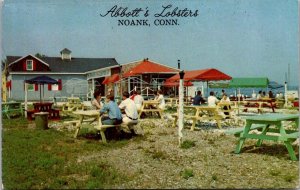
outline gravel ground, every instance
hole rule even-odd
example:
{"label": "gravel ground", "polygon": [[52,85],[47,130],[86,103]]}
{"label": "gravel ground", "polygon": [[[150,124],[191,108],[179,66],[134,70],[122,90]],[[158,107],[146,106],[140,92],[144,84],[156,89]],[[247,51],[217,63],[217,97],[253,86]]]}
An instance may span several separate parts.
{"label": "gravel ground", "polygon": [[[178,141],[177,128],[171,128],[172,120],[170,116],[166,115],[164,119],[142,119],[136,128],[138,133],[142,134],[141,126],[143,129],[143,135],[139,135],[130,139],[128,145],[112,149],[105,149],[100,152],[91,153],[78,157],[78,162],[82,163],[94,160],[104,160],[115,167],[118,171],[129,177],[129,180],[125,183],[106,188],[128,188],[132,189],[149,188],[254,188],[290,188],[294,189],[299,187],[298,161],[291,161],[284,145],[280,143],[265,141],[261,147],[254,147],[256,141],[248,139],[245,143],[241,154],[234,154],[237,138],[232,135],[225,135],[224,131],[235,126],[230,123],[223,122],[222,129],[218,129],[214,123],[205,122],[198,125],[196,131],[190,131],[188,127],[183,130],[184,141],[194,142],[194,146],[186,149],[178,147]],[[299,147],[296,143],[294,147],[299,155]],[[187,122],[185,126],[190,126]]]}

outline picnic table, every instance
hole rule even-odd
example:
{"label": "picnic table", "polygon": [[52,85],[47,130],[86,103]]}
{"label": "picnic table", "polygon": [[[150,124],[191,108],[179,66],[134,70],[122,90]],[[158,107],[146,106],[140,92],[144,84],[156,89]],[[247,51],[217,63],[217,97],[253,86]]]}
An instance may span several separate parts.
{"label": "picnic table", "polygon": [[97,121],[99,122],[100,115],[99,111],[95,110],[89,110],[85,111],[81,110],[83,111],[75,111],[72,113],[78,116],[79,116],[79,120],[77,120],[71,121],[76,124],[76,128],[74,136],[74,138],[76,138],[80,129],[81,129],[82,123],[84,122],[84,118],[88,118],[91,120],[85,120],[90,122]]}
{"label": "picnic table", "polygon": [[32,110],[27,110],[27,116],[29,120],[31,120],[33,119],[33,115],[36,113],[41,112],[49,112],[49,118],[52,119],[58,119],[60,118],[59,114],[59,110],[53,109],[52,108],[53,103],[51,102],[36,102],[38,103],[33,103],[33,105],[34,109]]}
{"label": "picnic table", "polygon": [[84,110],[84,104],[82,104],[79,97],[68,97],[67,99],[67,103],[63,104],[62,109],[63,113],[69,114],[70,113],[74,111]]}
{"label": "picnic table", "polygon": [[[216,121],[218,127],[222,129],[220,120],[221,122],[222,117],[218,112],[218,107],[202,106],[184,106],[184,109],[191,108],[196,110],[195,114],[193,115],[184,114],[184,119],[189,119],[193,120],[191,131],[194,131],[195,126],[197,121],[209,120],[213,120]],[[177,113],[172,115],[175,119],[173,123],[173,126],[175,126],[178,119],[178,111]]]}
{"label": "picnic table", "polygon": [[[75,124],[76,128],[74,136],[75,139],[78,135],[79,131],[81,128],[83,122],[88,122],[93,123],[91,122],[97,121],[97,123],[95,127],[94,127],[95,129],[100,131],[102,141],[104,142],[102,143],[107,143],[104,131],[105,132],[107,128],[116,127],[120,129],[122,125],[123,126],[126,126],[130,128],[138,123],[123,123],[115,125],[103,125],[101,119],[101,117],[99,111],[95,110],[88,110],[84,111],[77,111],[73,112],[74,114],[79,116],[79,120],[75,120],[67,122],[70,123]],[[85,121],[84,118],[87,118]]]}
{"label": "picnic table", "polygon": [[173,106],[178,104],[179,100],[178,98],[165,98],[165,102],[167,106],[168,105]]}
{"label": "picnic table", "polygon": [[249,107],[253,107],[257,108],[259,113],[262,113],[263,111],[263,107],[267,107],[271,108],[273,113],[275,113],[276,104],[274,100],[270,99],[262,99],[258,100],[246,100],[242,101],[244,102],[244,107],[249,108]]}
{"label": "picnic table", "polygon": [[23,109],[21,103],[22,102],[2,102],[2,114],[4,114],[9,120],[10,118],[10,114],[12,113],[16,113],[16,112],[21,114],[23,117]]}
{"label": "picnic table", "polygon": [[[299,121],[299,114],[264,114],[266,115],[261,115],[245,117],[246,123],[245,127],[239,131],[236,131],[236,133],[239,133],[239,141],[236,147],[235,153],[240,153],[243,145],[246,139],[258,139],[256,146],[260,146],[263,140],[282,141],[285,145],[292,160],[297,160],[295,153],[291,144],[293,142],[299,137],[298,127]],[[295,122],[296,126],[295,130],[286,130],[284,126],[282,125],[282,121],[290,121]],[[249,134],[249,132],[254,129],[262,130],[260,134]]]}
{"label": "picnic table", "polygon": [[139,119],[141,115],[144,111],[144,113],[149,112],[154,113],[158,113],[158,115],[162,118],[163,118],[162,115],[162,110],[158,108],[159,102],[154,100],[146,100],[148,101],[144,101],[142,106],[139,112]]}

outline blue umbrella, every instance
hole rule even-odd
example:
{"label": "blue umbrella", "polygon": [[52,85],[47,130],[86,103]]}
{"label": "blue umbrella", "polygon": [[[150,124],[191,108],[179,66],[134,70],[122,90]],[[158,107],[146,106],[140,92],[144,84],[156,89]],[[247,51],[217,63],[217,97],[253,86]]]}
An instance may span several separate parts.
{"label": "blue umbrella", "polygon": [[39,84],[40,86],[40,103],[41,101],[41,85],[48,84],[58,84],[60,83],[56,80],[44,75],[40,75],[42,76],[38,76],[31,79],[25,80],[26,83],[33,84]]}

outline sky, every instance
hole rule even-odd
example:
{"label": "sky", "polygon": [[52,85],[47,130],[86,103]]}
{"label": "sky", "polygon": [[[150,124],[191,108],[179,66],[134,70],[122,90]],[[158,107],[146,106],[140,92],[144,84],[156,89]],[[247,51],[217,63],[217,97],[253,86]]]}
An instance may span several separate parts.
{"label": "sky", "polygon": [[[290,73],[289,77],[290,85],[298,85],[299,81],[298,18],[298,0],[177,0],[171,1],[151,0],[125,0],[121,1],[111,0],[29,0],[5,0],[2,9],[2,51],[3,56],[11,55],[20,56],[39,53],[49,56],[60,56],[60,52],[64,47],[72,50],[72,57],[115,58],[121,64],[146,58],[173,67],[177,67],[177,60],[181,60],[181,69],[187,70],[215,68],[233,77],[266,77],[283,85],[290,66]],[[104,14],[115,5],[119,7],[128,7],[128,12],[138,7],[142,9],[138,17],[112,17],[110,14],[102,18],[99,14]],[[193,14],[197,10],[198,16],[186,17],[154,17],[154,14],[162,12],[163,6],[172,5],[168,10],[172,11],[174,8],[190,10]],[[131,20],[142,19],[147,19],[150,26],[118,26],[118,20]],[[170,19],[177,20],[177,25],[161,25],[157,26],[153,23],[157,18],[163,21]],[[143,16],[148,9],[149,17]]]}

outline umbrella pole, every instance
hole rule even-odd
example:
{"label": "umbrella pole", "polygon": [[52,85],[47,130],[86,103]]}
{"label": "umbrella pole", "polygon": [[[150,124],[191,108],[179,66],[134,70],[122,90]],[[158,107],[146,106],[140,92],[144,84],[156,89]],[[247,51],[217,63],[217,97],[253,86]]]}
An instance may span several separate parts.
{"label": "umbrella pole", "polygon": [[27,106],[28,92],[27,90],[28,86],[27,88],[28,85],[25,81],[25,103],[24,101],[25,106],[25,110],[24,112],[25,118],[27,118],[27,114],[28,104]]}
{"label": "umbrella pole", "polygon": [[40,85],[40,103],[41,101],[41,83]]}
{"label": "umbrella pole", "polygon": [[43,91],[42,94],[43,92],[42,100],[44,100],[44,83],[43,86]]}

